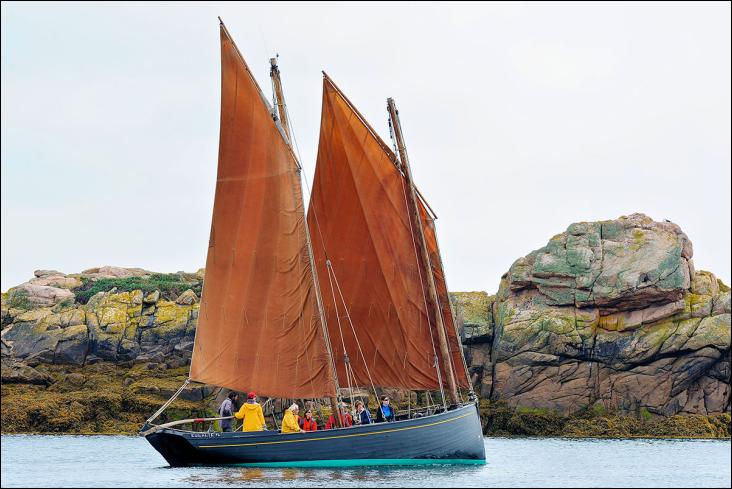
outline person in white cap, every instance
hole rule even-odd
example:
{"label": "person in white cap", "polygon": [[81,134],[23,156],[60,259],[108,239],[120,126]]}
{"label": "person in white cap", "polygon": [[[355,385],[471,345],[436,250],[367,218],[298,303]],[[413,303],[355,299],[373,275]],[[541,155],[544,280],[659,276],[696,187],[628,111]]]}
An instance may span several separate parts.
{"label": "person in white cap", "polygon": [[282,423],[281,433],[298,433],[303,431],[299,426],[297,419],[297,416],[299,412],[299,406],[294,402],[287,410],[283,418]]}

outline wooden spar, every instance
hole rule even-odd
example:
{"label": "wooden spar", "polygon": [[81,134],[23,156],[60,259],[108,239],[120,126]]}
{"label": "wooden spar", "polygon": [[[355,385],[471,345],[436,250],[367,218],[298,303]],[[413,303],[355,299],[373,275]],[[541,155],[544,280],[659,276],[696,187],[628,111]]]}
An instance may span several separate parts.
{"label": "wooden spar", "polygon": [[[339,414],[339,409],[337,396],[340,389],[337,374],[334,357],[328,331],[320,287],[318,279],[311,238],[307,221],[306,217],[304,227],[308,253],[312,276],[314,290],[319,313],[322,331],[328,356],[328,368],[335,388],[336,396],[330,396],[331,403],[334,408],[334,416],[338,427],[343,427]],[[275,104],[281,127],[282,127],[287,139],[287,143],[294,156],[295,152],[291,136],[291,132],[287,115],[286,106],[281,80],[280,73],[277,63],[277,58],[270,58],[271,67],[270,74],[273,83],[276,100]],[[298,173],[302,168],[300,162],[298,162]]]}
{"label": "wooden spar", "polygon": [[283,129],[287,137],[289,143],[291,143],[291,135],[289,125],[280,76],[279,69],[277,63],[277,58],[270,58],[270,75],[273,81],[276,100],[274,102],[277,108],[277,112]]}
{"label": "wooden spar", "polygon": [[[477,397],[473,389],[470,375],[465,358],[464,352],[462,347],[462,343],[460,343],[460,351],[461,361],[467,382],[468,382],[469,398],[472,401],[477,401]],[[434,219],[432,219],[430,224],[434,231],[438,260],[437,264],[447,287],[447,282],[443,264],[442,261],[438,238],[434,223]],[[450,313],[452,317],[452,324],[457,328],[457,318],[451,305],[450,308]],[[455,333],[456,337],[460,342],[460,336],[456,330]]]}
{"label": "wooden spar", "polygon": [[408,188],[407,196],[410,203],[409,209],[417,230],[416,236],[420,253],[420,257],[426,273],[429,297],[428,301],[434,314],[440,349],[449,389],[449,394],[453,404],[459,404],[458,392],[450,353],[447,342],[446,329],[440,307],[430,260],[419,210],[417,197],[402,131],[397,110],[393,98],[387,98],[387,107],[392,125],[403,172]]}
{"label": "wooden spar", "polygon": [[[398,159],[391,149],[382,139],[360,112],[356,106],[352,104],[348,98],[328,75],[325,71],[322,71],[323,76],[336,91],[338,94],[347,104],[373,136],[374,138],[384,151],[396,168],[403,174],[402,170],[399,165]],[[436,214],[415,184],[414,188],[420,199],[434,219],[438,219]]]}

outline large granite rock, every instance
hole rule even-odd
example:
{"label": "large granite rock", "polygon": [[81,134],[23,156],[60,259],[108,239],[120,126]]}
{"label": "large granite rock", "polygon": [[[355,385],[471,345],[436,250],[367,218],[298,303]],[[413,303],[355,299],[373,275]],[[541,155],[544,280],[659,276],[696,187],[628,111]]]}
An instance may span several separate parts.
{"label": "large granite rock", "polygon": [[536,290],[535,302],[552,306],[596,307],[604,311],[641,309],[654,304],[678,301],[689,288],[694,271],[691,260],[693,251],[691,242],[676,224],[665,222],[659,223],[642,214],[635,214],[613,221],[572,223],[567,231],[552,238],[546,246],[516,261],[510,268],[507,278],[509,291],[515,293],[525,290]]}
{"label": "large granite rock", "polygon": [[93,279],[118,278],[143,277],[151,275],[153,272],[148,271],[140,268],[128,268],[112,266],[103,266],[89,269],[82,271],[80,275],[83,278]]}
{"label": "large granite rock", "polygon": [[38,307],[25,310],[8,308],[7,295],[3,295],[3,357],[9,357],[32,366],[42,363],[69,364],[81,365],[101,361],[124,363],[153,361],[178,367],[190,361],[199,304],[179,304],[175,302],[159,300],[160,294],[153,291],[146,296],[139,290],[128,292],[113,291],[95,294],[86,304],[57,305],[53,307]]}
{"label": "large granite rock", "polygon": [[476,341],[480,339],[488,339],[492,337],[494,324],[491,312],[493,304],[495,301],[495,295],[489,295],[485,292],[481,291],[473,292],[455,292],[449,295],[454,309],[457,313],[457,318],[458,324],[462,324],[461,335],[461,339],[464,343],[468,340]]}
{"label": "large granite rock", "polygon": [[23,384],[48,385],[52,382],[50,377],[21,362],[17,362],[7,357],[3,357],[1,363],[1,380],[3,384]]}
{"label": "large granite rock", "polygon": [[27,282],[13,288],[8,291],[8,298],[11,303],[27,301],[31,306],[38,307],[52,306],[65,301],[73,302],[75,297],[74,293],[65,288],[48,285],[44,285]]}
{"label": "large granite rock", "polygon": [[35,277],[29,280],[28,283],[36,285],[47,286],[66,289],[73,289],[82,285],[82,281],[78,277],[70,276],[54,270],[36,270],[34,273]]}
{"label": "large granite rock", "polygon": [[513,405],[557,410],[569,413],[600,403],[607,409],[626,411],[643,409],[660,414],[729,412],[730,406],[730,291],[709,272],[695,272],[692,263],[692,245],[684,233],[672,222],[657,223],[644,215],[636,214],[613,221],[572,224],[566,232],[552,238],[548,245],[516,261],[504,277],[484,323],[493,326],[477,336],[464,333],[467,358],[473,378],[483,397],[506,400]]}

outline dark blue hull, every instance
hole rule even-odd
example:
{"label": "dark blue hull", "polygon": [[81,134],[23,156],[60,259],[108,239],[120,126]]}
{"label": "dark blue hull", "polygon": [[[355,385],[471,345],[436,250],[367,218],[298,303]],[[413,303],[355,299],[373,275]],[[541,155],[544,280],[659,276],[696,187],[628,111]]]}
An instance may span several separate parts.
{"label": "dark blue hull", "polygon": [[396,465],[443,463],[486,463],[481,425],[476,405],[469,404],[447,412],[416,419],[300,434],[283,434],[276,432],[197,433],[168,429],[149,434],[145,437],[162,455],[171,466],[206,465],[301,466]]}

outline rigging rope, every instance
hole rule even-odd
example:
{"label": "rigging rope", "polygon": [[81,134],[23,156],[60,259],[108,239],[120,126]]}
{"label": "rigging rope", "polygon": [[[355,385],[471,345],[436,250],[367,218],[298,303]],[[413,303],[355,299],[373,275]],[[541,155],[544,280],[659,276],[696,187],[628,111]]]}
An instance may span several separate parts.
{"label": "rigging rope", "polygon": [[[344,298],[327,251],[316,209],[313,206],[313,213],[317,230],[326,260],[326,265],[329,271],[329,281],[331,273],[338,290],[347,317],[357,344],[358,351],[362,359],[373,391],[377,402],[378,402],[378,395],[359,341]],[[302,161],[296,136],[291,123],[291,133],[296,152],[299,160]],[[308,193],[309,203],[312,198],[312,192],[305,170],[302,173]],[[346,364],[347,378],[349,367],[355,383],[355,375],[349,361]],[[283,107],[287,114],[288,120],[292,121],[286,103]],[[344,360],[348,358],[346,353]],[[382,406],[379,402],[379,410]],[[339,330],[340,328],[340,318],[339,320]],[[342,330],[341,337],[343,341]],[[345,352],[345,344],[344,346],[344,354]],[[335,297],[334,304],[336,304]]]}
{"label": "rigging rope", "polygon": [[346,373],[349,396],[352,402],[353,394],[351,380],[348,370],[349,358],[346,349],[343,332],[342,330],[341,319],[335,295],[335,291],[333,285],[333,280],[331,274],[330,260],[328,258],[326,262],[327,267],[329,282],[332,294],[336,317],[344,356],[344,362],[346,366]]}
{"label": "rigging rope", "polygon": [[189,383],[190,383],[191,379],[187,378],[178,390],[174,393],[172,397],[162,405],[160,409],[154,413],[151,417],[146,420],[146,424],[150,423],[160,415],[182,392]]}
{"label": "rigging rope", "polygon": [[[421,289],[423,298],[428,325],[428,330],[430,335],[430,339],[434,357],[434,364],[437,373],[440,391],[444,406],[447,407],[441,373],[432,330],[432,325],[429,313],[429,309],[421,268],[419,262],[419,257],[414,232],[414,228],[411,217],[409,220],[409,228],[416,260],[419,279]],[[405,202],[408,211],[409,202],[407,197],[405,180],[403,177],[401,180]],[[427,270],[426,273],[431,273],[431,270]],[[412,214],[408,212],[408,217]]]}
{"label": "rigging rope", "polygon": [[378,395],[368,367],[368,364],[363,353],[356,331],[343,295],[336,275],[331,263],[327,260],[326,264],[331,271],[339,295],[344,306],[345,312],[356,342],[357,348],[363,362],[373,391],[377,402],[379,402],[379,408],[382,412],[382,416],[384,416],[383,410],[381,404],[378,400]]}
{"label": "rigging rope", "polygon": [[[305,214],[304,228],[308,243],[308,251],[312,270],[314,291],[318,302],[318,307],[320,311],[324,340],[333,371],[333,379],[335,384],[336,394],[336,402],[340,404],[340,389],[334,357],[321,297],[321,292],[317,278],[317,272],[316,268],[312,241],[310,237],[309,227],[307,223],[307,214]],[[287,142],[291,149],[293,148],[293,142],[297,157],[298,173],[303,176],[308,190],[308,198],[311,194],[309,184],[301,163],[302,160],[294,129],[288,107],[283,98],[280,106],[284,111],[289,122],[290,134]]]}

